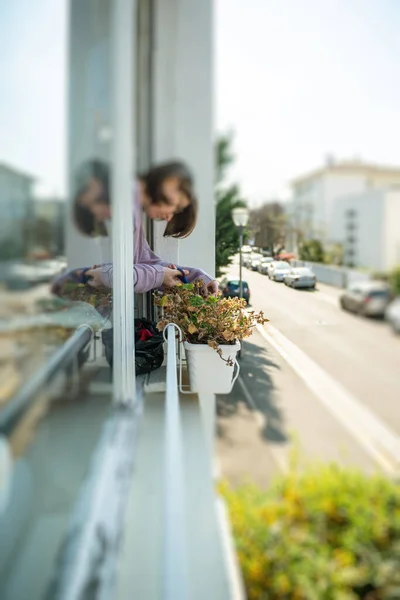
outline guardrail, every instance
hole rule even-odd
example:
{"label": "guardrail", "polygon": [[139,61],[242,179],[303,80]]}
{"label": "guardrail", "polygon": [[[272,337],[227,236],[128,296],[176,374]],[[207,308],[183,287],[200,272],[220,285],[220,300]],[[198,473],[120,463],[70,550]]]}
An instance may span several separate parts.
{"label": "guardrail", "polygon": [[183,459],[182,427],[181,423],[177,374],[177,368],[176,327],[171,324],[167,328],[167,358],[166,395],[165,446],[165,477],[164,481],[165,499],[164,544],[164,600],[187,600],[189,596],[188,573],[186,541]]}
{"label": "guardrail", "polygon": [[9,434],[22,416],[35,401],[40,391],[51,382],[54,377],[62,368],[66,368],[71,365],[78,355],[87,345],[92,340],[93,330],[89,325],[81,325],[74,333],[30,379],[4,407],[0,411],[0,433],[5,435]]}
{"label": "guardrail", "polygon": [[316,276],[318,281],[325,284],[340,288],[345,288],[351,284],[370,280],[370,277],[368,273],[363,273],[349,268],[337,266],[326,265],[309,261],[292,260],[291,263],[293,267],[307,267],[312,269]]}

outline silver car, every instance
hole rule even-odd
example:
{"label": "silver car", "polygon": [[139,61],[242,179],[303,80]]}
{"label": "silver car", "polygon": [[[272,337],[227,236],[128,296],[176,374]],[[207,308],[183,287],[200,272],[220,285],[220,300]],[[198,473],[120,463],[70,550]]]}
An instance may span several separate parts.
{"label": "silver car", "polygon": [[262,259],[258,267],[258,271],[263,274],[266,274],[268,270],[269,265],[273,262],[273,258],[271,257],[266,257]]}
{"label": "silver car", "polygon": [[351,311],[364,316],[375,317],[383,317],[391,299],[391,292],[389,286],[382,282],[361,282],[350,286],[343,294],[340,298],[340,304],[342,309]]}
{"label": "silver car", "polygon": [[260,264],[263,257],[259,255],[260,256],[254,256],[252,260],[250,265],[250,269],[254,271],[258,271],[258,268]]}
{"label": "silver car", "polygon": [[286,275],[284,280],[285,284],[293,288],[311,289],[315,289],[316,285],[316,277],[312,270],[308,268],[304,267],[291,269]]}
{"label": "silver car", "polygon": [[400,334],[400,297],[398,297],[390,303],[386,309],[385,314],[385,318],[392,328],[395,333]]}
{"label": "silver car", "polygon": [[287,274],[290,270],[290,266],[287,262],[283,261],[277,261],[269,270],[269,276],[271,280],[278,282],[283,282]]}

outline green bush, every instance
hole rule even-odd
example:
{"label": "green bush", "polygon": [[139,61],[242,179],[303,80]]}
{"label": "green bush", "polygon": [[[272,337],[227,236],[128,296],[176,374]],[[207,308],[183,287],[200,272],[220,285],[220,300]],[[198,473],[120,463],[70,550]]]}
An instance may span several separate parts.
{"label": "green bush", "polygon": [[299,256],[300,260],[305,261],[318,262],[323,263],[325,260],[325,253],[324,248],[320,240],[316,239],[312,239],[308,240],[304,240],[301,244],[299,248]]}
{"label": "green bush", "polygon": [[371,279],[377,281],[381,281],[387,283],[389,282],[390,276],[387,272],[381,271],[372,271],[374,272],[370,273],[371,277]]}
{"label": "green bush", "polygon": [[393,290],[396,295],[400,295],[400,266],[399,266],[392,270],[392,271],[389,276],[389,281],[391,286]]}
{"label": "green bush", "polygon": [[249,600],[400,600],[400,490],[397,485],[381,476],[371,477],[333,465],[311,467],[302,474],[293,469],[288,475],[277,480],[267,492],[251,485],[245,485],[235,490],[223,483],[221,490],[228,504],[239,560],[242,570]]}

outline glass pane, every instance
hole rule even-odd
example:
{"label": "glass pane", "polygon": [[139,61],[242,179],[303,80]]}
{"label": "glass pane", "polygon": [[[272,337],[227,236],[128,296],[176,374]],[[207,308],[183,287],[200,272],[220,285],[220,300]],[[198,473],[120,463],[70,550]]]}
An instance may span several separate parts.
{"label": "glass pane", "polygon": [[[43,600],[51,578],[57,554],[110,404],[110,370],[99,350],[95,364],[93,348],[87,345],[88,329],[75,330],[85,323],[97,330],[111,310],[111,293],[93,294],[87,285],[69,279],[60,284],[57,296],[51,293],[51,281],[67,267],[88,267],[110,260],[108,239],[80,235],[71,218],[74,194],[87,184],[94,159],[108,163],[111,134],[109,116],[110,62],[108,1],[85,2],[61,0],[36,0],[32,2],[2,2],[0,12],[0,208],[0,599],[5,600]],[[50,386],[35,386],[38,376],[52,363]],[[74,338],[79,338],[69,354],[65,353]],[[71,31],[68,31],[68,12],[70,8]]]}

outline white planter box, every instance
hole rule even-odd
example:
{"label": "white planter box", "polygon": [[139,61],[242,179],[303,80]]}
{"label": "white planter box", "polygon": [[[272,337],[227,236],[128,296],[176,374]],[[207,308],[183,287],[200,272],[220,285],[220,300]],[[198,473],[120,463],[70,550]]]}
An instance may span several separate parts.
{"label": "white planter box", "polygon": [[[241,346],[239,341],[234,345],[224,345],[220,346],[224,361],[215,350],[206,344],[191,344],[184,341],[184,345],[188,368],[191,388],[191,392],[200,393],[227,394],[231,392],[233,385],[237,378],[239,373],[239,365],[236,358]],[[229,366],[226,361],[229,357],[233,362],[233,366]]]}

